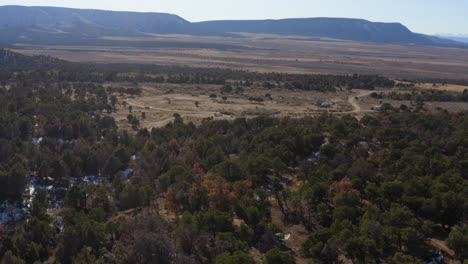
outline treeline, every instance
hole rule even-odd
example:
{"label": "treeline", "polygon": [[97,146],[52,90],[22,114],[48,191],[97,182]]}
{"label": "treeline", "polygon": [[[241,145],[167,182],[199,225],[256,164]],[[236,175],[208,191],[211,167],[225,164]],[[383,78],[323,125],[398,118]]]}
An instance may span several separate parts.
{"label": "treeline", "polygon": [[[129,64],[81,64],[55,60],[48,57],[29,57],[5,51],[3,52],[22,60],[30,59],[31,63],[18,64],[10,62],[9,67],[3,67],[0,79],[11,77],[15,80],[28,76],[33,81],[37,80],[59,82],[90,82],[94,83],[115,82],[131,82],[135,83],[144,82],[187,84],[211,84],[224,85],[229,82],[234,81],[246,86],[257,84],[266,88],[284,87],[290,89],[321,91],[333,91],[337,88],[356,89],[367,89],[372,90],[378,87],[393,87],[395,83],[391,80],[385,77],[370,75],[308,75],[277,73],[258,73],[236,70],[180,67],[172,66],[141,65]],[[48,63],[48,67],[40,67],[36,61],[43,61]]]}
{"label": "treeline", "polygon": [[440,84],[447,85],[445,84],[459,85],[464,86],[468,86],[468,80],[464,79],[446,79],[424,78],[420,78],[418,79],[406,80],[402,80],[405,81],[415,83],[423,83]]}
{"label": "treeline", "polygon": [[296,80],[286,82],[286,87],[295,89],[304,90],[327,91],[335,91],[336,88],[359,89],[373,90],[378,87],[390,88],[394,87],[395,83],[387,78],[378,76],[366,75],[356,75],[348,76],[344,75],[342,76],[326,75],[306,76],[302,76],[295,78]]}
{"label": "treeline", "polygon": [[63,62],[61,60],[47,56],[27,56],[12,52],[8,50],[0,48],[0,65],[17,66],[23,67],[28,65],[36,67],[39,65],[52,65]]}
{"label": "treeline", "polygon": [[112,87],[107,87],[107,89],[106,89],[108,93],[115,93],[133,95],[141,95],[143,91],[142,89],[137,87],[133,88],[118,87],[114,87],[110,86]]}
{"label": "treeline", "polygon": [[373,97],[371,98],[382,99],[398,100],[400,101],[404,100],[408,101],[425,102],[423,101],[431,102],[435,101],[442,102],[452,102],[459,101],[468,102],[468,89],[466,89],[461,93],[444,91],[444,90],[413,91],[410,93],[405,92],[403,93],[398,92],[382,93],[373,93],[369,96]]}

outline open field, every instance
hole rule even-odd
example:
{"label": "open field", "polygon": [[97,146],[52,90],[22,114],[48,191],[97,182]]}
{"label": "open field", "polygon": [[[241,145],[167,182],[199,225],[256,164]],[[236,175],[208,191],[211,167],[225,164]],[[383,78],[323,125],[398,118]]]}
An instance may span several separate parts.
{"label": "open field", "polygon": [[[424,108],[430,111],[437,111],[438,109],[442,109],[446,110],[450,112],[468,112],[468,102],[424,102]],[[373,106],[377,106],[388,103],[394,107],[398,108],[402,105],[409,107],[415,106],[415,102],[407,100],[399,100],[379,99],[375,99],[368,96],[360,98],[359,104],[364,106],[368,109]]]}
{"label": "open field", "polygon": [[[359,118],[367,114],[377,113],[371,107],[388,103],[395,107],[400,107],[401,103],[409,107],[414,106],[414,102],[371,98],[370,93],[379,92],[387,93],[393,91],[410,92],[406,90],[392,89],[379,89],[375,91],[362,90],[327,92],[288,90],[281,88],[269,89],[258,87],[245,88],[244,92],[237,94],[233,93],[222,95],[220,91],[221,85],[199,85],[156,83],[143,83],[138,85],[143,91],[142,95],[135,97],[119,96],[117,110],[113,115],[120,128],[132,129],[127,119],[129,112],[129,106],[132,106],[132,114],[138,118],[142,127],[151,128],[164,126],[174,120],[174,114],[179,114],[185,120],[198,124],[205,118],[232,120],[236,118],[250,118],[262,115],[296,118],[318,115],[326,112],[337,114],[350,114]],[[435,111],[440,108],[452,111],[468,111],[468,102],[426,102],[425,106],[428,110]],[[333,105],[329,108],[319,107],[322,102],[328,102]],[[134,84],[126,83],[121,83],[120,86],[127,87],[134,87]],[[264,99],[260,102],[249,100],[251,97]],[[209,97],[216,93],[216,98]],[[145,118],[141,118],[144,111]],[[423,89],[417,87],[416,90]]]}
{"label": "open field", "polygon": [[[377,74],[396,79],[468,79],[468,49],[447,48],[375,44],[320,38],[251,34],[243,34],[243,38],[189,36],[179,35],[158,35],[152,34],[145,38],[105,37],[107,41],[127,42],[129,46],[18,46],[13,50],[28,55],[48,55],[71,61],[106,63],[131,63],[237,69],[261,72],[270,72],[340,74]],[[178,113],[187,121],[191,121],[197,124],[206,118],[231,120],[240,117],[249,118],[261,115],[298,118],[328,112],[338,114],[350,114],[360,117],[373,112],[372,107],[388,103],[397,108],[403,104],[409,107],[414,106],[414,102],[383,99],[376,99],[369,96],[372,92],[356,90],[351,93],[347,91],[330,92],[326,93],[314,91],[290,90],[283,88],[267,89],[259,85],[249,88],[244,87],[244,92],[225,95],[220,94],[221,85],[205,85],[154,83],[139,83],[144,93],[134,99],[120,96],[117,112],[113,114],[120,127],[131,128],[127,118],[130,106],[143,127],[151,128],[164,126],[174,119],[174,114]],[[467,111],[468,105],[462,102],[426,102],[426,109],[434,111],[439,108],[455,111]],[[414,89],[423,90],[434,89],[455,92],[463,92],[468,87],[450,84],[416,83]],[[177,43],[174,47],[162,44],[156,47],[149,45],[130,46],[136,43],[155,43],[159,41],[164,44]],[[323,102],[332,102],[332,107],[322,109],[319,105]],[[113,84],[106,85],[133,87],[131,83]],[[262,98],[261,102],[248,100],[253,97]],[[389,92],[393,90],[380,90],[376,92]],[[217,95],[214,99],[211,94]]]}
{"label": "open field", "polygon": [[[140,121],[143,127],[151,128],[163,126],[172,121],[175,113],[180,114],[185,120],[199,123],[203,118],[224,119],[233,119],[241,117],[249,118],[261,115],[265,115],[296,118],[321,113],[325,111],[336,112],[346,112],[354,110],[347,100],[348,92],[331,93],[296,91],[291,91],[280,88],[274,89],[255,88],[247,89],[241,94],[221,95],[219,91],[222,86],[212,85],[202,87],[194,85],[150,84],[142,84],[143,94],[136,98],[119,97],[120,106],[114,116],[120,126],[128,126],[127,117],[129,113],[128,106],[132,106],[133,114],[140,118],[141,112],[145,112],[146,118]],[[325,109],[318,106],[322,102],[331,102],[335,104],[330,108]],[[250,97],[263,98],[262,102],[249,101]],[[212,93],[217,94],[217,98],[209,98]],[[224,95],[228,98],[223,100]]]}
{"label": "open field", "polygon": [[436,86],[435,86],[431,83],[425,83],[421,84],[417,84],[419,85],[417,87],[425,89],[433,89],[449,91],[458,92],[462,92],[466,89],[468,89],[468,87],[467,86],[448,84],[436,84]]}
{"label": "open field", "polygon": [[[72,61],[87,62],[116,63],[142,63],[166,65],[177,65],[201,67],[213,67],[228,68],[264,72],[313,73],[338,74],[378,74],[393,78],[435,78],[468,79],[468,49],[446,48],[419,46],[390,45],[354,42],[322,38],[309,38],[305,37],[249,34],[243,34],[243,38],[186,36],[180,35],[152,35],[145,38],[139,38],[131,39],[114,37],[105,39],[119,41],[117,46],[17,46],[12,50],[29,55],[48,55]],[[133,43],[146,42],[151,43],[176,43],[177,45],[160,45],[156,47],[151,45],[132,47]],[[121,46],[128,42],[128,46]]]}

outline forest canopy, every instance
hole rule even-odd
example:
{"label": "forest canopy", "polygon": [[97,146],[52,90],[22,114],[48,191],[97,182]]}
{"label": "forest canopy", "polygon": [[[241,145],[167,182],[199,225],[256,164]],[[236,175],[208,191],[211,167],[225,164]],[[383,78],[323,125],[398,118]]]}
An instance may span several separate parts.
{"label": "forest canopy", "polygon": [[[33,58],[46,61],[41,65],[22,57],[15,62],[9,57],[9,63],[0,67],[0,196],[2,215],[11,207],[18,207],[22,216],[2,224],[0,230],[0,263],[140,263],[293,263],[299,260],[314,263],[425,263],[445,258],[467,260],[468,166],[468,116],[464,113],[452,113],[442,110],[429,112],[420,107],[413,110],[387,107],[380,112],[358,119],[350,115],[325,114],[297,119],[260,116],[252,119],[240,118],[231,121],[206,119],[199,125],[184,121],[179,115],[166,126],[149,130],[137,126],[134,132],[119,129],[110,114],[115,108],[112,97],[114,93],[139,94],[139,89],[105,88],[104,83],[161,81],[175,83],[224,84],[231,79],[247,85],[258,82],[264,87],[280,86],[285,89],[317,90],[327,92],[341,87],[350,89],[394,86],[393,80],[376,76],[344,76],[264,74],[216,69],[200,69],[138,65],[92,65],[76,64],[45,58]],[[454,254],[443,252],[437,243],[445,244]]]}

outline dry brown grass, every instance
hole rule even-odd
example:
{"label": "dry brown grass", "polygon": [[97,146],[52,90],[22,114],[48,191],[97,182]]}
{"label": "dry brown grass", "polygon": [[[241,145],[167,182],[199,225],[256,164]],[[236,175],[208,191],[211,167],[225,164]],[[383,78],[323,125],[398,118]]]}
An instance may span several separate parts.
{"label": "dry brown grass", "polygon": [[[369,96],[374,91],[362,90],[355,90],[351,93],[347,91],[330,92],[326,93],[310,91],[291,91],[283,88],[267,89],[260,87],[245,88],[243,94],[226,94],[227,100],[223,100],[220,91],[221,86],[215,85],[199,85],[179,84],[143,83],[138,86],[143,89],[143,94],[136,98],[129,98],[120,95],[117,110],[113,115],[119,127],[130,130],[132,129],[127,120],[129,112],[128,106],[132,105],[132,113],[141,121],[141,126],[150,129],[154,127],[161,127],[173,121],[175,112],[180,114],[185,121],[200,124],[203,119],[210,118],[217,120],[223,119],[232,120],[238,118],[251,118],[261,115],[268,115],[276,117],[285,117],[298,118],[313,115],[318,115],[324,112],[339,114],[350,114],[360,118],[367,114],[377,113],[370,109],[374,106],[388,103],[396,107],[404,104],[409,107],[413,107],[413,102],[407,101],[402,101],[375,99]],[[440,108],[455,112],[468,111],[468,102],[426,102],[424,107],[430,111],[436,111]],[[322,108],[318,106],[322,102],[330,102],[334,105],[330,108]],[[248,101],[250,97],[263,98],[263,102]],[[130,87],[134,84],[122,83],[116,85]],[[394,90],[388,89],[380,89],[376,92],[389,92]],[[217,98],[210,98],[211,93],[217,94]],[[141,118],[143,112],[147,115],[145,119]],[[268,93],[272,97],[265,97]]]}
{"label": "dry brown grass", "polygon": [[[121,128],[131,128],[126,119],[129,112],[128,106],[132,105],[132,114],[137,116],[140,120],[142,127],[150,128],[163,126],[172,121],[175,113],[179,114],[187,121],[191,121],[198,125],[203,118],[224,119],[232,120],[241,117],[250,118],[260,115],[297,118],[309,115],[314,115],[326,111],[340,113],[352,111],[352,106],[348,103],[349,92],[326,93],[307,91],[290,91],[282,88],[270,89],[255,87],[247,89],[241,94],[226,94],[227,100],[223,101],[220,91],[221,86],[213,85],[200,86],[194,85],[155,84],[139,84],[144,91],[142,95],[136,98],[119,97],[118,111],[113,116]],[[333,102],[334,106],[328,109],[320,108],[318,104],[325,101]],[[248,101],[250,97],[264,98],[263,102]],[[210,98],[210,93],[216,93],[218,98]],[[146,116],[145,120],[140,118],[142,111]],[[272,97],[266,97],[267,92]],[[122,86],[131,84],[118,84]],[[197,108],[196,101],[199,104]]]}
{"label": "dry brown grass", "polygon": [[314,73],[337,74],[378,74],[398,78],[437,78],[468,79],[468,49],[375,44],[327,39],[318,39],[304,37],[251,34],[243,34],[245,38],[202,37],[178,35],[152,35],[147,38],[140,38],[134,39],[114,37],[106,39],[127,40],[130,47],[132,41],[169,41],[225,44],[246,47],[246,49],[224,49],[172,48],[95,47],[89,46],[19,46],[15,51],[27,54],[39,54],[57,57],[72,61],[88,62],[117,63],[145,63],[167,65],[178,65],[202,67],[214,67],[229,68],[265,72]]}
{"label": "dry brown grass", "polygon": [[[373,112],[369,110],[374,106],[381,105],[387,103],[397,108],[404,104],[411,109],[415,106],[415,102],[404,100],[376,99],[369,96],[365,96],[358,100],[362,110]],[[446,110],[450,112],[468,112],[468,102],[424,102],[424,108],[430,111],[435,112],[441,109]],[[399,91],[396,89],[383,89],[376,92],[389,92],[393,91],[400,92],[410,92],[405,90]],[[449,90],[442,87],[455,87],[457,86],[446,85],[438,87],[432,87],[432,83],[430,89],[438,89]],[[463,86],[458,86],[456,89],[448,91],[455,91],[459,92],[464,90],[468,88]],[[429,87],[419,87],[422,85],[417,85],[414,89],[429,89]]]}
{"label": "dry brown grass", "polygon": [[466,89],[468,89],[468,87],[467,86],[448,84],[436,84],[436,86],[435,87],[433,83],[425,83],[421,84],[418,84],[417,86],[418,88],[429,89],[433,89],[451,91],[458,92],[462,92]]}

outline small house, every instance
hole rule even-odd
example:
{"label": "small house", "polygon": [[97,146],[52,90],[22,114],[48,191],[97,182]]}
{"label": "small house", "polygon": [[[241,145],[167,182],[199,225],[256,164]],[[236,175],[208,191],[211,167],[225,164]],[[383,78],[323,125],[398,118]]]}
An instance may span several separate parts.
{"label": "small house", "polygon": [[382,106],[373,106],[371,109],[375,111],[381,111],[382,110]]}
{"label": "small house", "polygon": [[325,102],[321,103],[320,107],[327,108],[333,107],[332,106],[333,104],[328,102]]}

